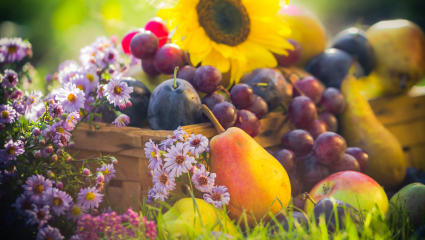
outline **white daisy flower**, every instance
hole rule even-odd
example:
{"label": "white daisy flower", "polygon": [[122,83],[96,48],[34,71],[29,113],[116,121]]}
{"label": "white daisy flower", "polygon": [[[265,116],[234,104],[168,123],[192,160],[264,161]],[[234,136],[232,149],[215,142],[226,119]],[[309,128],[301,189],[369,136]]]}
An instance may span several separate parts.
{"label": "white daisy flower", "polygon": [[70,83],[66,83],[63,88],[60,89],[58,95],[57,94],[56,99],[62,106],[64,111],[69,113],[77,111],[84,107],[85,98],[84,93],[84,92],[77,88],[75,84]]}
{"label": "white daisy flower", "polygon": [[194,157],[190,157],[187,153],[189,150],[189,148],[185,147],[183,143],[179,142],[175,145],[177,146],[172,146],[168,149],[168,153],[164,154],[165,158],[165,162],[164,169],[172,175],[178,177],[182,175],[183,173],[187,173],[192,167],[192,164],[196,164]]}
{"label": "white daisy flower", "polygon": [[205,151],[208,146],[208,139],[204,136],[200,134],[196,135],[192,134],[190,138],[188,138],[186,143],[184,144],[189,147],[189,150],[194,157],[195,155],[198,159],[199,158],[199,154],[201,154]]}

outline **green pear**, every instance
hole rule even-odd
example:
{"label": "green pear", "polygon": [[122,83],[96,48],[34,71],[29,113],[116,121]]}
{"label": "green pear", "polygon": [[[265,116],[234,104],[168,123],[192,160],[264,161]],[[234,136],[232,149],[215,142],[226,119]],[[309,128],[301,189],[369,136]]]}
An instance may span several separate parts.
{"label": "green pear", "polygon": [[348,74],[341,84],[341,90],[347,102],[346,108],[340,116],[341,134],[345,139],[349,147],[359,147],[369,154],[370,163],[368,168],[365,173],[376,181],[387,190],[396,188],[404,179],[406,171],[406,165],[401,145],[393,134],[381,124],[374,114],[367,100],[363,97],[356,84],[356,78]]}

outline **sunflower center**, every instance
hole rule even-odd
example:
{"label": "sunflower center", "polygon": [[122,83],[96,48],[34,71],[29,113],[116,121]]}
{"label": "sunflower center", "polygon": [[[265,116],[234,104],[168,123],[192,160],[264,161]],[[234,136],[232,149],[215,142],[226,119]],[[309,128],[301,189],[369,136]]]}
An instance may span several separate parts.
{"label": "sunflower center", "polygon": [[103,175],[106,176],[110,174],[110,171],[108,169],[104,169],[106,170],[102,171]]}
{"label": "sunflower center", "polygon": [[245,7],[241,2],[241,0],[200,0],[196,8],[197,8],[199,23],[204,29],[209,38],[218,43],[225,44],[231,46],[236,46],[243,42],[247,39],[250,32],[250,19]]}
{"label": "sunflower center", "polygon": [[191,143],[192,146],[198,147],[200,145],[201,141],[198,139],[194,139]]}
{"label": "sunflower center", "polygon": [[8,155],[11,155],[15,153],[16,149],[16,147],[14,146],[10,146],[6,151]]}
{"label": "sunflower center", "polygon": [[122,88],[121,87],[117,85],[118,86],[115,86],[113,90],[114,94],[119,95],[122,93]]}
{"label": "sunflower center", "polygon": [[90,192],[88,192],[85,197],[87,199],[85,200],[93,201],[95,198],[96,197],[94,193]]}
{"label": "sunflower center", "polygon": [[208,178],[205,176],[201,176],[198,180],[199,185],[204,186],[208,184]]}
{"label": "sunflower center", "polygon": [[2,118],[8,118],[9,116],[9,112],[5,110],[4,111],[3,110],[1,114]]}
{"label": "sunflower center", "polygon": [[159,181],[162,185],[166,185],[168,181],[169,178],[168,175],[166,175],[165,173],[160,176],[159,177]]}
{"label": "sunflower center", "polygon": [[41,194],[43,192],[44,188],[41,184],[36,184],[34,187],[34,192],[37,194]]}
{"label": "sunflower center", "polygon": [[214,193],[213,193],[211,197],[213,201],[221,201],[221,194],[220,194],[216,192]]}
{"label": "sunflower center", "polygon": [[58,206],[62,205],[63,202],[61,198],[55,198],[54,197],[53,202],[56,206]]}
{"label": "sunflower center", "polygon": [[14,53],[17,51],[17,47],[13,45],[12,45],[8,47],[8,52],[13,54]]}
{"label": "sunflower center", "polygon": [[42,210],[38,211],[37,216],[38,219],[44,219],[45,215],[44,211],[40,211]]}
{"label": "sunflower center", "polygon": [[175,162],[180,165],[182,165],[185,159],[185,157],[181,155],[180,155],[176,157]]}
{"label": "sunflower center", "polygon": [[26,201],[22,203],[22,210],[26,211],[24,210],[30,210],[32,207],[32,202],[30,201]]}
{"label": "sunflower center", "polygon": [[94,76],[91,74],[87,74],[86,76],[90,82],[93,82],[94,80]]}
{"label": "sunflower center", "polygon": [[72,210],[72,215],[80,215],[81,214],[81,210],[80,207],[73,207]]}
{"label": "sunflower center", "polygon": [[76,100],[76,95],[74,93],[70,93],[67,98],[68,101],[74,103]]}

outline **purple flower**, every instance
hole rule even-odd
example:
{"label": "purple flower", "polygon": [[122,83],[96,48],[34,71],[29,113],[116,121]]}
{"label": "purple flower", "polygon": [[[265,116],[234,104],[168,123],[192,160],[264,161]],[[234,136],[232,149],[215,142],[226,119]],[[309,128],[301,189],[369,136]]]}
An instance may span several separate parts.
{"label": "purple flower", "polygon": [[91,89],[90,82],[83,73],[79,73],[70,78],[70,83],[75,84],[76,88],[77,88],[84,92],[86,98],[88,96]]}
{"label": "purple flower", "polygon": [[84,107],[85,98],[84,94],[80,89],[76,88],[75,84],[70,83],[66,83],[63,88],[60,89],[58,95],[56,96],[56,100],[62,104],[64,111],[69,113],[77,111]]}
{"label": "purple flower", "polygon": [[88,188],[82,189],[81,188],[80,193],[78,193],[78,203],[88,208],[91,208],[98,207],[100,202],[102,202],[103,194],[100,194],[98,190],[94,187],[90,188],[91,187],[86,187]]}
{"label": "purple flower", "polygon": [[120,128],[120,127],[124,127],[128,124],[130,123],[130,117],[128,117],[128,116],[124,114],[121,114],[111,123],[116,125],[115,126],[115,127]]}
{"label": "purple flower", "polygon": [[206,202],[216,206],[217,208],[221,209],[223,205],[228,205],[230,200],[230,194],[228,193],[228,189],[224,186],[217,186],[212,188],[211,192],[204,194],[203,197]]}
{"label": "purple flower", "polygon": [[62,148],[68,145],[69,140],[70,139],[65,136],[65,135],[60,133],[56,133],[56,135],[54,135],[54,138],[53,143],[59,147],[60,148]]}
{"label": "purple flower", "polygon": [[61,104],[59,103],[54,103],[50,105],[49,104],[48,110],[49,108],[49,115],[53,118],[57,118],[61,116],[62,116],[63,112],[63,109]]}
{"label": "purple flower", "polygon": [[104,177],[104,181],[108,182],[113,178],[115,177],[114,173],[116,172],[113,166],[113,164],[103,164],[101,168],[97,168],[97,172],[98,171],[102,173]]}
{"label": "purple flower", "polygon": [[91,174],[90,170],[86,168],[84,168],[82,172],[83,175],[88,176]]}
{"label": "purple flower", "polygon": [[205,151],[208,146],[208,139],[202,135],[200,134],[196,135],[192,134],[190,138],[188,138],[187,142],[184,144],[189,147],[189,150],[194,157],[195,155],[198,159],[199,158],[199,154],[201,154]]}
{"label": "purple flower", "polygon": [[90,87],[89,91],[95,91],[96,89],[99,84],[99,77],[97,74],[97,70],[96,66],[92,65],[86,65],[84,69],[84,74],[88,81],[89,81],[89,85]]}
{"label": "purple flower", "polygon": [[20,102],[16,100],[12,103],[13,110],[14,109],[16,111],[17,115],[17,117],[21,115],[24,115],[25,113],[25,105]]}
{"label": "purple flower", "polygon": [[112,64],[116,62],[118,57],[118,51],[116,49],[110,48],[106,48],[102,55],[102,61],[107,64]]}
{"label": "purple flower", "polygon": [[18,89],[14,91],[11,96],[12,99],[19,99],[23,96],[23,92],[20,90]]}
{"label": "purple flower", "polygon": [[146,199],[146,200],[148,203],[152,203],[154,200],[156,193],[155,189],[153,188],[151,188],[148,192]]}
{"label": "purple flower", "polygon": [[160,141],[162,142],[158,145],[162,146],[160,148],[162,151],[166,151],[168,147],[172,146],[176,141],[177,143],[177,140],[175,136],[174,135],[172,136],[168,135],[166,140]]}
{"label": "purple flower", "polygon": [[60,233],[59,229],[50,227],[51,226],[47,226],[47,227],[40,229],[36,237],[36,240],[61,240],[65,238],[60,234]]}
{"label": "purple flower", "polygon": [[163,194],[164,195],[168,195],[170,190],[171,191],[175,188],[176,184],[175,183],[175,179],[173,175],[169,174],[161,169],[157,169],[154,171],[153,182],[155,191]]}
{"label": "purple flower", "polygon": [[24,153],[25,152],[24,147],[24,145],[22,141],[18,140],[15,142],[13,142],[13,139],[10,139],[6,141],[5,146],[4,144],[5,149],[0,150],[0,162],[5,163],[11,160],[16,160],[16,157]]}
{"label": "purple flower", "polygon": [[82,238],[78,235],[74,235],[72,236],[71,236],[70,240],[85,240]]}
{"label": "purple flower", "polygon": [[81,73],[82,70],[80,66],[74,61],[70,61],[65,63],[63,69],[59,70],[58,71],[58,79],[62,86],[66,85],[65,84],[70,82],[71,78],[75,76],[77,74]]}
{"label": "purple flower", "polygon": [[78,112],[73,112],[68,115],[64,124],[64,127],[66,124],[66,130],[68,131],[72,131],[75,127],[78,122],[78,121],[80,118],[80,116]]}
{"label": "purple flower", "polygon": [[216,175],[215,173],[210,173],[206,170],[204,165],[202,165],[200,169],[196,169],[194,170],[194,174],[192,177],[192,181],[195,185],[195,188],[201,191],[202,192],[209,192],[212,190],[215,181]]}
{"label": "purple flower", "polygon": [[185,137],[188,136],[187,132],[184,131],[180,125],[176,130],[173,131],[174,138],[176,139],[184,142],[185,141]]}
{"label": "purple flower", "polygon": [[103,209],[103,213],[112,213],[113,212],[110,206],[106,209],[106,208]]}
{"label": "purple flower", "polygon": [[97,91],[97,97],[95,98],[99,99],[103,98],[104,95],[105,97],[105,90],[106,86],[104,85],[99,85]]}
{"label": "purple flower", "polygon": [[38,228],[42,228],[52,216],[50,214],[50,207],[47,205],[46,205],[42,208],[38,209],[36,205],[32,205],[33,209],[31,210],[26,210],[27,216],[28,214],[28,219],[27,224],[34,225],[38,225]]}
{"label": "purple flower", "polygon": [[156,226],[154,221],[147,221],[146,217],[142,216],[144,217],[141,217],[141,222],[142,220],[144,227],[145,231],[144,235],[145,233],[146,238],[153,240],[154,240],[157,234],[156,230]]}
{"label": "purple flower", "polygon": [[82,64],[83,65],[87,66],[88,65],[94,65],[95,67],[95,58],[97,51],[97,49],[92,46],[88,45],[90,46],[86,46],[80,50],[80,55],[79,59]]}
{"label": "purple flower", "polygon": [[87,214],[87,208],[81,205],[77,204],[70,206],[68,213],[67,211],[67,219],[71,219],[76,220],[80,219],[83,215]]}
{"label": "purple flower", "polygon": [[162,162],[161,153],[158,147],[155,143],[154,144],[150,138],[150,141],[145,143],[146,148],[144,148],[146,157],[147,158],[149,159],[149,164],[148,168],[153,170],[158,169],[160,169],[163,164]]}
{"label": "purple flower", "polygon": [[25,215],[28,213],[25,211],[33,209],[32,208],[33,203],[31,200],[31,195],[28,194],[28,193],[24,193],[19,197],[18,197],[16,201],[12,206],[16,208],[17,212],[21,215]]}
{"label": "purple flower", "polygon": [[96,178],[96,182],[99,183],[100,183],[104,182],[105,178],[103,174],[102,173],[98,173]]}
{"label": "purple flower", "polygon": [[182,175],[183,173],[187,173],[192,167],[192,164],[196,164],[194,157],[190,157],[187,153],[189,149],[190,148],[184,147],[183,143],[179,142],[178,142],[176,146],[172,146],[168,149],[168,153],[164,154],[165,158],[165,162],[164,169],[172,175],[178,177]]}
{"label": "purple flower", "polygon": [[36,204],[44,204],[43,197],[42,197],[44,192],[50,188],[52,188],[52,183],[50,180],[46,179],[41,175],[32,175],[34,176],[28,178],[25,185],[21,186],[26,190],[25,193],[30,195],[31,197],[31,201]]}
{"label": "purple flower", "polygon": [[166,195],[162,194],[164,193],[159,192],[155,192],[154,200],[155,198],[155,200],[159,199],[159,200],[163,201],[168,198],[168,194]]}
{"label": "purple flower", "polygon": [[71,136],[71,134],[65,130],[68,126],[67,125],[64,121],[58,121],[60,122],[56,122],[51,125],[46,125],[46,128],[47,129],[43,130],[43,135],[46,139],[53,138],[51,139],[56,139],[56,135],[61,134],[68,140],[65,142],[68,142]]}
{"label": "purple flower", "polygon": [[50,206],[51,210],[56,216],[59,216],[66,213],[64,212],[67,211],[72,203],[72,198],[65,192],[58,190],[60,189],[54,188],[50,188],[43,193],[43,199],[45,203],[46,204]]}
{"label": "purple flower", "polygon": [[16,176],[17,174],[17,170],[16,166],[8,164],[7,166],[6,164],[6,167],[4,171],[4,175],[8,177],[12,177],[11,178]]}
{"label": "purple flower", "polygon": [[16,86],[18,82],[18,74],[14,71],[10,69],[6,69],[2,78],[2,86],[5,88],[12,88]]}
{"label": "purple flower", "polygon": [[26,91],[25,94],[26,98],[25,103],[26,110],[27,112],[31,112],[33,107],[38,105],[43,94],[38,90],[34,90],[30,93]]}
{"label": "purple flower", "polygon": [[58,69],[57,71],[59,72],[66,68],[67,67],[71,65],[77,65],[78,67],[78,63],[74,60],[66,60],[60,64],[59,65]]}
{"label": "purple flower", "polygon": [[17,118],[17,114],[15,110],[12,106],[3,104],[1,105],[0,106],[0,123],[13,123],[16,119],[14,118]]}
{"label": "purple flower", "polygon": [[133,91],[133,87],[128,87],[127,83],[122,81],[119,78],[112,80],[106,85],[106,91],[108,94],[107,98],[111,104],[115,105],[113,106],[118,106],[122,103],[124,103],[128,100],[130,99],[130,95]]}
{"label": "purple flower", "polygon": [[38,118],[41,117],[44,112],[45,106],[43,102],[39,102],[38,104],[33,106],[31,110],[32,111],[26,111],[25,116],[26,119],[34,121],[37,121]]}
{"label": "purple flower", "polygon": [[4,57],[4,61],[7,63],[19,62],[21,60],[26,56],[26,51],[27,45],[23,42],[21,38],[2,38],[1,40],[0,38],[0,43],[1,49],[2,47],[1,53]]}

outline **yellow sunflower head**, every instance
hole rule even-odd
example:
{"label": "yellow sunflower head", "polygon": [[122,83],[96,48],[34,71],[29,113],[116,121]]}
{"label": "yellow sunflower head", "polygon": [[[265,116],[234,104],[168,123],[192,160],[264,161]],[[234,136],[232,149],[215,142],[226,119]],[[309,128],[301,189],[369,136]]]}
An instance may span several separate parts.
{"label": "yellow sunflower head", "polygon": [[231,71],[229,87],[240,79],[244,73],[260,67],[275,67],[277,62],[272,53],[287,55],[286,49],[293,49],[292,45],[284,39],[290,34],[289,26],[275,15],[280,8],[278,0],[180,0],[175,7],[168,9],[163,9],[158,12],[158,16],[167,21],[168,27],[175,30],[172,41],[188,52],[193,65],[201,64],[214,66],[223,73]]}

